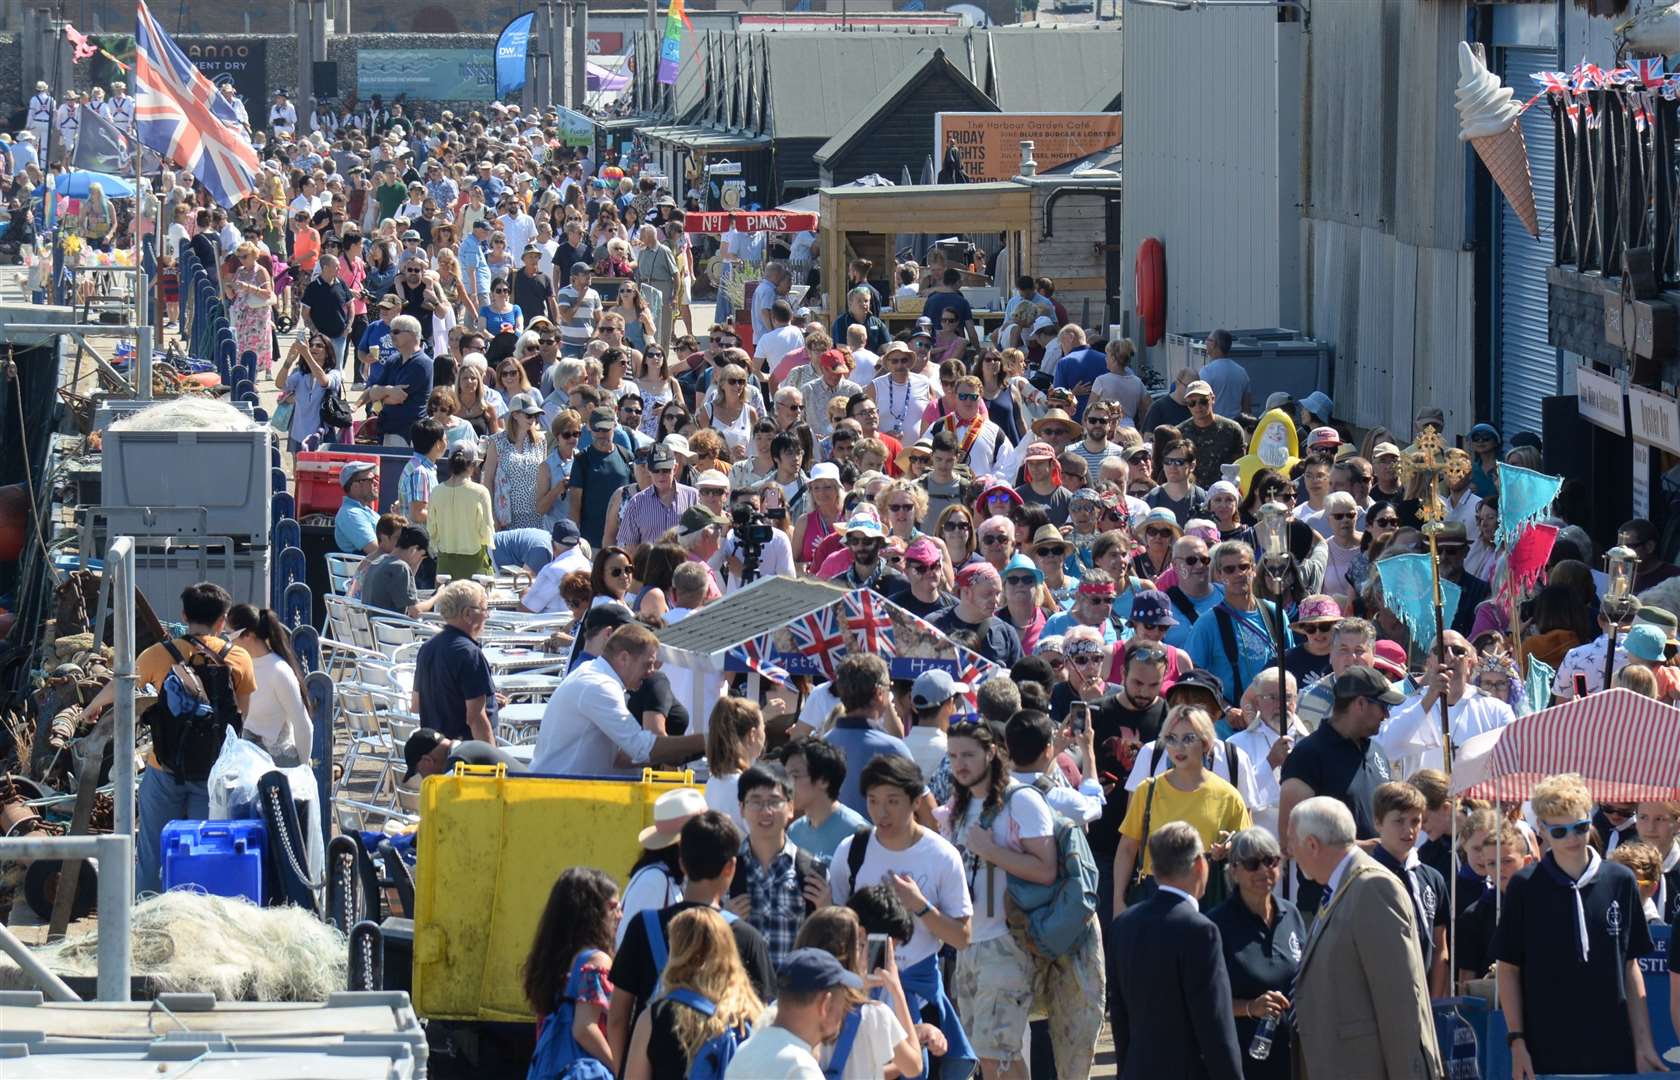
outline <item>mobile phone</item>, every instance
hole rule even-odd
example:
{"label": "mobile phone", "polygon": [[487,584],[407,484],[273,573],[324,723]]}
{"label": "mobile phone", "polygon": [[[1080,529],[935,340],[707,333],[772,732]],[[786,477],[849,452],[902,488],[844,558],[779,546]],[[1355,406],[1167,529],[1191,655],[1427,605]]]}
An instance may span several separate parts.
{"label": "mobile phone", "polygon": [[1574,695],[1576,699],[1584,698],[1588,693],[1588,686],[1585,673],[1581,672],[1576,672],[1573,677],[1573,683]]}
{"label": "mobile phone", "polygon": [[1089,722],[1089,704],[1085,702],[1074,702],[1070,707],[1069,713],[1070,729],[1075,735],[1084,735]]}
{"label": "mobile phone", "polygon": [[872,933],[867,936],[867,971],[872,972],[884,967],[889,937],[885,934]]}

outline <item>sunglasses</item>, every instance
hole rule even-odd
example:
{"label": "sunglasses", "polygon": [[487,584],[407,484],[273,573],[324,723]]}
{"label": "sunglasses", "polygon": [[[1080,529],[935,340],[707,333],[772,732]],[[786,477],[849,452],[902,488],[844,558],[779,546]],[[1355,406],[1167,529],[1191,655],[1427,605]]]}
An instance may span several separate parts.
{"label": "sunglasses", "polygon": [[1100,663],[1103,659],[1102,655],[1090,654],[1080,654],[1069,658],[1072,663],[1077,666],[1082,667],[1092,666]]}
{"label": "sunglasses", "polygon": [[1188,465],[1188,459],[1181,457],[1164,459],[1164,465],[1171,467],[1184,467]]}
{"label": "sunglasses", "polygon": [[947,522],[942,528],[943,532],[954,532],[967,533],[972,531],[972,527],[969,523],[961,521]]}
{"label": "sunglasses", "polygon": [[1211,557],[1203,555],[1188,555],[1177,558],[1185,565],[1191,567],[1211,564]]}
{"label": "sunglasses", "polygon": [[562,431],[557,433],[559,438],[570,439],[574,439],[579,438],[581,434],[581,430],[573,430],[571,431]]}
{"label": "sunglasses", "polygon": [[1002,545],[1008,543],[1010,538],[1003,534],[998,534],[994,533],[981,537],[979,542],[984,546],[993,546]]}
{"label": "sunglasses", "polygon": [[1459,645],[1447,645],[1444,650],[1450,655],[1456,658],[1463,658],[1470,655],[1470,651],[1468,647]]}
{"label": "sunglasses", "polygon": [[1323,623],[1301,624],[1299,628],[1302,632],[1312,636],[1317,636],[1330,633],[1334,627],[1334,623]]}
{"label": "sunglasses", "polygon": [[970,393],[960,392],[956,395],[959,401],[971,402],[979,400],[980,395],[976,393]]}
{"label": "sunglasses", "polygon": [[1039,556],[1056,559],[1065,559],[1071,549],[1062,545],[1040,545],[1035,553]]}
{"label": "sunglasses", "polygon": [[1352,520],[1356,518],[1356,514],[1352,512],[1343,512],[1341,513],[1332,513],[1328,515],[1331,520]]}
{"label": "sunglasses", "polygon": [[1011,575],[1004,578],[1004,585],[1020,587],[1032,587],[1036,585],[1036,578],[1031,575]]}
{"label": "sunglasses", "polygon": [[1255,569],[1253,563],[1243,563],[1245,564],[1232,565],[1221,568],[1220,573],[1228,576],[1233,574],[1250,573]]}
{"label": "sunglasses", "polygon": [[1175,530],[1165,527],[1150,527],[1145,530],[1146,536],[1153,538],[1166,538],[1171,537],[1175,534]]}
{"label": "sunglasses", "polygon": [[630,572],[629,568],[621,566],[611,569],[607,571],[607,576],[615,579],[619,579],[628,577]]}
{"label": "sunglasses", "polygon": [[942,317],[940,321],[942,325],[955,325],[958,320],[954,318],[946,318]]}
{"label": "sunglasses", "polygon": [[1238,865],[1247,871],[1254,872],[1263,869],[1274,869],[1280,866],[1282,861],[1281,856],[1277,855],[1267,855],[1252,858],[1237,860]]}
{"label": "sunglasses", "polygon": [[1370,524],[1379,527],[1390,527],[1399,528],[1400,522],[1397,516],[1384,516],[1370,520]]}
{"label": "sunglasses", "polygon": [[611,434],[614,430],[614,426],[601,425],[603,426],[596,426],[591,428],[592,432],[599,434]]}
{"label": "sunglasses", "polygon": [[1546,833],[1554,840],[1561,840],[1572,834],[1576,836],[1585,836],[1591,828],[1591,819],[1583,819],[1568,824],[1558,825],[1549,824],[1544,826]]}

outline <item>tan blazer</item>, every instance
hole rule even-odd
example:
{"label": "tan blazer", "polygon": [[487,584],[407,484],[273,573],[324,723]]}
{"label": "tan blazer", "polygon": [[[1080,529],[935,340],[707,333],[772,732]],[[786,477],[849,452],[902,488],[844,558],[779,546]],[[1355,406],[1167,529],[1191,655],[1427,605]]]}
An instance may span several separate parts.
{"label": "tan blazer", "polygon": [[1308,940],[1299,968],[1293,1001],[1298,1035],[1293,1043],[1298,1077],[1308,1080],[1437,1080],[1444,1076],[1411,902],[1403,884],[1363,851],[1355,849],[1353,859]]}

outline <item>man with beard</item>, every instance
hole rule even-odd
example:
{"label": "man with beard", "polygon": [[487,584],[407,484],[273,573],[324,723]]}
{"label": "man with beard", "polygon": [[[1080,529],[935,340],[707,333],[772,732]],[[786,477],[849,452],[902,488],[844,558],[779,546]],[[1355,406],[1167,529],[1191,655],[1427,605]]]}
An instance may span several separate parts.
{"label": "man with beard", "polygon": [[846,545],[853,561],[835,581],[847,589],[870,588],[884,596],[893,595],[909,588],[909,583],[903,574],[888,567],[880,557],[885,538],[884,531],[878,520],[866,514],[854,514],[845,524]]}
{"label": "man with beard", "polygon": [[[1168,706],[1161,694],[1167,656],[1161,648],[1148,646],[1124,650],[1122,687],[1101,697],[1090,713],[1099,777],[1106,799],[1101,818],[1089,826],[1088,840],[1099,871],[1099,912],[1113,911],[1113,860],[1118,847],[1119,829],[1126,813],[1127,793],[1124,783],[1141,745],[1156,740]],[[1108,920],[1104,920],[1105,948],[1108,937]]]}

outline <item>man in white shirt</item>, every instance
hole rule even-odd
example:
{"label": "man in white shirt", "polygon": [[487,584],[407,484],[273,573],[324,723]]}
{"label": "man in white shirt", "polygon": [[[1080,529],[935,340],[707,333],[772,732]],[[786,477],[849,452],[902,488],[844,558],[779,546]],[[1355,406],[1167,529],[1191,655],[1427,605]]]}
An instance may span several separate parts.
{"label": "man in white shirt", "polygon": [[1244,696],[1245,710],[1251,717],[1247,728],[1232,735],[1227,742],[1241,750],[1253,765],[1257,802],[1248,804],[1254,824],[1278,836],[1278,811],[1281,795],[1281,766],[1296,740],[1310,734],[1295,715],[1297,683],[1294,675],[1285,671],[1285,690],[1281,700],[1278,692],[1276,667],[1269,667],[1256,675]]}
{"label": "man in white shirt", "polygon": [[515,200],[504,200],[502,214],[499,219],[507,244],[506,250],[511,253],[517,252],[522,253],[534,240],[536,233],[535,221]]}
{"label": "man in white shirt", "polygon": [[269,127],[275,136],[289,139],[296,130],[297,116],[295,107],[290,103],[285,90],[276,90],[273,95],[274,99],[269,111]]}
{"label": "man in white shirt", "polygon": [[126,83],[119,80],[111,83],[111,92],[106,102],[106,115],[113,125],[126,134],[133,134],[134,126],[136,100],[128,94]]}
{"label": "man in white shirt", "polygon": [[770,306],[768,314],[772,328],[755,339],[754,356],[763,362],[762,370],[773,373],[786,355],[804,345],[803,332],[791,325],[794,315],[791,305],[784,299],[777,298]]}
{"label": "man in white shirt", "polygon": [[575,522],[566,517],[554,523],[552,528],[553,558],[538,574],[521,602],[525,610],[535,613],[550,613],[566,610],[560,595],[560,585],[565,576],[574,571],[591,572],[592,563]]}
{"label": "man in white shirt", "polygon": [[1438,654],[1432,647],[1422,681],[1423,691],[1396,708],[1374,739],[1388,760],[1398,765],[1396,775],[1409,775],[1420,768],[1443,768],[1439,702],[1444,693],[1448,706],[1448,720],[1455,747],[1462,747],[1469,738],[1514,722],[1516,716],[1508,704],[1480,691],[1468,678],[1476,653],[1459,632],[1447,630],[1443,636],[1448,660],[1445,671],[1439,669]]}
{"label": "man in white shirt", "polygon": [[[784,263],[772,262],[766,266],[763,279],[759,283],[750,299],[752,328],[755,341],[761,336],[769,334],[773,328],[770,318],[770,310],[776,301],[786,296],[792,279]],[[789,347],[798,347],[801,341]]]}
{"label": "man in white shirt", "polygon": [[618,627],[602,648],[602,653],[570,671],[545,708],[531,767],[535,773],[633,776],[643,765],[681,762],[704,751],[704,735],[664,736],[645,729],[629,711],[626,699],[654,669],[658,656],[658,640],[652,631],[636,623]]}
{"label": "man in white shirt", "polygon": [[847,327],[847,339],[845,344],[851,350],[854,363],[853,380],[861,386],[868,386],[875,378],[880,361],[879,355],[867,348],[868,328],[861,324],[853,323]]}
{"label": "man in white shirt", "polygon": [[910,748],[912,757],[925,776],[933,776],[946,757],[949,724],[959,705],[959,695],[969,693],[971,689],[967,684],[956,681],[948,671],[933,669],[924,672],[915,679],[911,692],[911,702],[915,712],[915,723],[905,735],[905,743]]}
{"label": "man in white shirt", "polygon": [[824,1074],[815,1055],[817,1046],[836,1037],[853,1004],[847,991],[862,992],[864,980],[845,969],[833,955],[821,949],[809,947],[792,951],[777,972],[776,1022],[765,1025],[739,1046],[724,1075],[729,1080],[822,1080]]}
{"label": "man in white shirt", "polygon": [[958,460],[965,462],[975,477],[992,475],[995,464],[1006,456],[1013,447],[999,427],[980,413],[983,386],[979,377],[964,374],[955,384],[956,402],[954,410],[936,422],[930,431],[949,431],[958,442]]}

